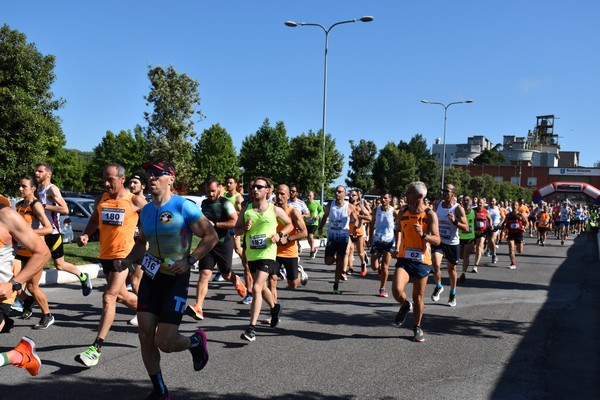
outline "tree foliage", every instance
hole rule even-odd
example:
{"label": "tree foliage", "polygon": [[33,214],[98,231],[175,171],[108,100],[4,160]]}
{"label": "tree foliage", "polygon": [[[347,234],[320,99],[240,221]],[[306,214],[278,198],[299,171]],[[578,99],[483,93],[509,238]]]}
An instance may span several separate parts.
{"label": "tree foliage", "polygon": [[503,163],[505,159],[501,152],[495,148],[489,150],[487,149],[482,151],[480,155],[473,160],[473,164],[480,165],[499,165]]}
{"label": "tree foliage", "polygon": [[3,156],[2,172],[0,174],[0,192],[7,194],[16,194],[19,180],[23,175],[32,175],[37,162],[46,161],[49,155],[58,153],[66,143],[60,124],[60,120],[54,113],[64,105],[64,100],[55,98],[51,88],[55,80],[55,57],[51,55],[44,55],[38,51],[34,44],[28,44],[26,36],[5,24],[0,29],[0,152]]}
{"label": "tree foliage", "polygon": [[89,190],[103,190],[102,176],[102,172],[105,166],[111,163],[118,163],[124,166],[127,173],[131,173],[140,168],[145,159],[146,144],[140,127],[137,126],[134,134],[127,131],[120,131],[116,136],[112,131],[107,131],[100,144],[93,148],[93,157],[86,166],[85,186]]}
{"label": "tree foliage", "polygon": [[224,181],[225,177],[232,175],[238,178],[239,174],[238,159],[236,151],[233,145],[233,140],[226,130],[218,124],[214,124],[208,129],[204,130],[193,150],[193,159],[196,179],[193,183],[193,190],[200,190],[205,179],[210,176],[217,178],[220,182]]}
{"label": "tree foliage", "polygon": [[428,146],[426,141],[421,134],[415,134],[408,143],[401,141],[399,142],[398,147],[400,150],[404,150],[412,154],[416,158],[418,179],[419,180],[425,183],[430,191],[440,186],[441,167],[435,160]]}
{"label": "tree foliage", "polygon": [[403,194],[408,184],[418,179],[417,170],[417,162],[414,155],[405,150],[400,150],[397,145],[392,142],[388,142],[385,147],[381,149],[373,168],[373,173],[376,189],[387,189],[394,195],[398,196]]}
{"label": "tree foliage", "polygon": [[[321,184],[322,180],[323,150],[323,138],[321,132],[316,133],[309,129],[308,135],[304,133],[293,138],[290,142],[291,147],[290,158],[288,162],[292,167],[291,174],[286,182],[296,184],[299,190],[305,194],[310,190],[317,194],[316,196],[320,197]],[[325,175],[328,185],[336,180],[341,174],[343,166],[343,155],[336,149],[334,139],[333,141],[330,134],[325,137]]]}
{"label": "tree foliage", "polygon": [[200,110],[195,110],[200,104],[200,97],[198,89],[198,82],[184,73],[180,74],[171,66],[165,68],[158,66],[149,68],[148,75],[151,85],[150,93],[145,98],[147,106],[152,106],[152,113],[144,112],[144,118],[148,124],[145,134],[148,143],[147,152],[147,160],[159,159],[168,160],[174,164],[177,174],[176,185],[181,192],[186,192],[194,183],[192,156],[192,144],[191,139],[196,135],[194,130],[195,120],[201,120],[203,116]]}
{"label": "tree foliage", "polygon": [[350,140],[351,152],[349,159],[349,165],[351,169],[347,174],[348,178],[344,180],[349,187],[359,188],[367,193],[371,192],[374,186],[373,172],[373,168],[377,154],[377,148],[374,142],[370,140],[361,139],[358,145],[355,145],[353,140]]}
{"label": "tree foliage", "polygon": [[247,181],[257,176],[265,176],[277,183],[287,181],[291,171],[291,167],[289,163],[290,151],[290,145],[285,126],[282,121],[278,121],[274,127],[271,126],[268,118],[265,118],[264,122],[255,134],[248,135],[242,143],[240,151],[240,164],[244,170],[244,181]]}

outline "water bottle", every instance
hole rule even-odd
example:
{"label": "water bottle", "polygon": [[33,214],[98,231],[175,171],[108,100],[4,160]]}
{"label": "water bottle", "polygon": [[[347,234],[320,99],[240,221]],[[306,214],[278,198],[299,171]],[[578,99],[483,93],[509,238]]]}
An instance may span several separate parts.
{"label": "water bottle", "polygon": [[63,242],[66,243],[72,243],[74,240],[74,235],[71,222],[70,223],[70,219],[66,219],[64,222],[62,235],[63,237]]}

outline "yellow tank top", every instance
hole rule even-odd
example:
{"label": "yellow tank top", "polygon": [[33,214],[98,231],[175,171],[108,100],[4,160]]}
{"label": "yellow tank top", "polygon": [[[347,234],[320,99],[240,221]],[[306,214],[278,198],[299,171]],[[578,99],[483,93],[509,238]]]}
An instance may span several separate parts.
{"label": "yellow tank top", "polygon": [[111,199],[107,192],[103,194],[97,209],[99,218],[100,238],[100,254],[99,258],[108,260],[122,258],[126,257],[134,246],[134,236],[139,217],[137,212],[134,210],[132,202],[133,194],[128,192],[125,196],[119,199]]}
{"label": "yellow tank top", "polygon": [[[277,245],[277,257],[290,258],[294,258],[298,257],[298,246],[295,240],[284,245]],[[287,215],[291,220],[291,215],[294,209],[294,207],[287,205],[287,208],[283,211],[285,211]],[[279,221],[278,220],[277,231],[281,231],[286,225]],[[294,229],[288,235],[295,235],[298,231],[296,226],[294,224]]]}
{"label": "yellow tank top", "polygon": [[412,260],[427,265],[431,265],[431,247],[429,243],[418,235],[413,226],[415,224],[420,224],[424,232],[428,232],[428,219],[427,212],[431,209],[427,209],[418,214],[411,214],[407,208],[402,214],[400,220],[402,236],[400,250],[398,254],[398,258],[403,258]]}

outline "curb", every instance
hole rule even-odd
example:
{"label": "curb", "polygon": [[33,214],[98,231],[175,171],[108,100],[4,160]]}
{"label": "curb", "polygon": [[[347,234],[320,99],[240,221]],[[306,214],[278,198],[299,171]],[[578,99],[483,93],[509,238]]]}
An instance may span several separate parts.
{"label": "curb", "polygon": [[[79,278],[69,272],[61,271],[54,269],[44,269],[39,282],[39,286],[48,286],[68,283],[79,282]],[[100,264],[86,264],[76,266],[81,272],[89,274],[91,279],[104,278],[105,276]],[[324,247],[326,243],[326,239],[315,239],[315,243],[319,243],[319,247]],[[301,248],[305,249],[309,248],[308,241],[303,239],[300,243]],[[239,256],[234,251],[233,256],[234,261],[239,260]]]}

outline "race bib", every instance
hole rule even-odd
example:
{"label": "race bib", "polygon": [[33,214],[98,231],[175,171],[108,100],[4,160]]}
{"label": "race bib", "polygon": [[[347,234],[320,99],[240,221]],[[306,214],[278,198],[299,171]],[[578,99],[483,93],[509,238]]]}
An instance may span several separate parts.
{"label": "race bib", "polygon": [[250,236],[250,248],[253,249],[265,249],[267,246],[267,239],[266,234],[261,234],[263,235],[254,235]]}
{"label": "race bib", "polygon": [[424,260],[423,254],[423,250],[419,248],[406,248],[406,257],[414,261],[423,262]]}
{"label": "race bib", "polygon": [[480,229],[484,229],[485,227],[485,222],[483,221],[477,221],[477,227]]}
{"label": "race bib", "polygon": [[308,218],[307,220],[306,218],[306,223],[309,224],[313,224],[315,222],[315,218]]}
{"label": "race bib", "polygon": [[107,225],[122,226],[124,222],[125,214],[125,210],[116,208],[104,208],[102,211],[102,224]]}
{"label": "race bib", "polygon": [[515,222],[511,222],[513,223],[510,223],[510,227],[511,229],[518,230],[520,227],[519,223]]}
{"label": "race bib", "polygon": [[449,228],[440,226],[439,228],[440,232],[440,236],[444,238],[450,238],[451,232]]}
{"label": "race bib", "polygon": [[149,278],[153,279],[160,268],[161,260],[150,253],[146,253],[142,260],[141,267],[144,271],[144,272]]}

